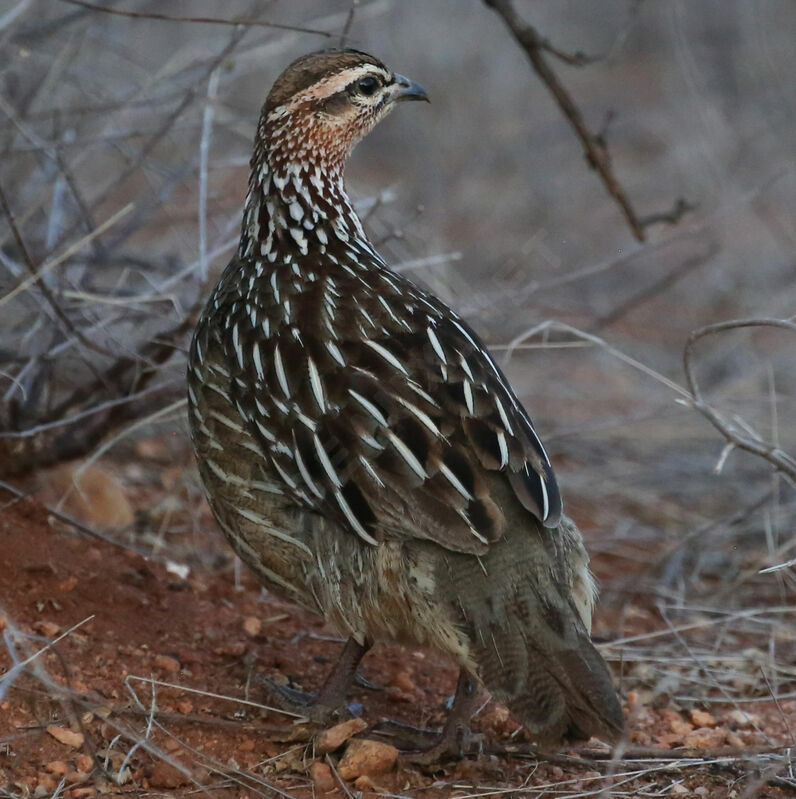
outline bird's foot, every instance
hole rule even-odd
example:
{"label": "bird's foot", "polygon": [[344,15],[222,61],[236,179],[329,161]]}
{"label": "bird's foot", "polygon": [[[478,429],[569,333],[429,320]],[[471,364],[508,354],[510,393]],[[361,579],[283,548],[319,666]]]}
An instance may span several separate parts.
{"label": "bird's foot", "polygon": [[434,766],[449,760],[458,760],[468,756],[476,756],[482,752],[482,742],[483,736],[475,734],[467,726],[461,726],[454,728],[446,726],[442,733],[438,734],[436,741],[429,746],[413,751],[403,752],[401,756],[405,761],[415,765],[426,766]]}
{"label": "bird's foot", "polygon": [[384,720],[370,729],[367,735],[389,743],[401,751],[401,758],[408,763],[425,766],[436,765],[445,761],[479,754],[482,750],[482,735],[473,733],[466,725],[446,725],[442,732],[416,727],[391,720]]}
{"label": "bird's foot", "polygon": [[322,725],[348,717],[352,714],[346,703],[345,695],[322,691],[318,694],[304,691],[280,684],[265,676],[258,675],[257,682],[265,689],[270,701],[277,709],[298,719],[304,719]]}

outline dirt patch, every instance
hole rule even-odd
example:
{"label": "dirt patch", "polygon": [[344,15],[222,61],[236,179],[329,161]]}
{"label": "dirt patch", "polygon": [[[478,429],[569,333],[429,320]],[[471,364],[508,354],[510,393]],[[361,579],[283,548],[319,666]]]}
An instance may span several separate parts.
{"label": "dirt patch", "polygon": [[[108,793],[188,795],[202,786],[214,796],[344,794],[337,766],[345,749],[322,755],[315,753],[314,730],[261,706],[268,701],[256,678],[262,673],[310,691],[322,682],[342,643],[319,620],[266,594],[245,571],[237,584],[233,570],[181,569],[74,531],[54,521],[40,504],[25,500],[6,503],[0,519],[0,622],[5,640],[0,657],[0,784],[11,796],[49,796],[59,788],[72,798]],[[597,743],[542,759],[528,754],[525,735],[498,704],[490,701],[474,721],[474,732],[483,734],[487,752],[429,772],[400,761],[392,770],[349,780],[344,790],[444,796],[519,788],[583,795],[614,785],[617,791],[740,797],[749,788],[762,796],[788,796],[777,747],[792,743],[796,720],[796,701],[745,703],[742,711],[728,706],[681,707],[659,692],[645,693],[638,675],[624,668],[630,739],[623,761],[613,763]],[[455,684],[456,668],[428,652],[381,646],[367,656],[361,674],[384,690],[354,689],[351,705],[370,726],[384,718],[439,728]],[[641,607],[623,616],[623,633],[648,630],[654,621],[650,611]],[[774,752],[766,761],[756,754],[763,749]]]}

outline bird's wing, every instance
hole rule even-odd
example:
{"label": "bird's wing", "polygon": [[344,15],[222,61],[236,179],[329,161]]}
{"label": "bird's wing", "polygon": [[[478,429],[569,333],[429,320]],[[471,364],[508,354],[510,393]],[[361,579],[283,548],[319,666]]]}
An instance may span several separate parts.
{"label": "bird's wing", "polygon": [[480,553],[503,534],[506,520],[490,486],[503,475],[524,507],[548,527],[556,527],[562,509],[551,464],[530,420],[500,370],[470,327],[439,301],[387,270],[383,275],[368,275],[354,291],[347,292],[332,279],[317,278],[316,284],[293,296],[290,282],[277,276],[272,293],[261,291],[227,301],[225,339],[233,399],[291,499],[334,518],[370,543],[393,537],[425,537],[453,550]]}

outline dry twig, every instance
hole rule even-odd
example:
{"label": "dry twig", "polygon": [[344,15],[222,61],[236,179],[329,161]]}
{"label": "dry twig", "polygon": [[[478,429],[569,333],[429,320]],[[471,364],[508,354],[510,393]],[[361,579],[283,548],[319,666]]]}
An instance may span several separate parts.
{"label": "dry twig", "polygon": [[692,331],[688,338],[683,353],[683,363],[687,384],[692,396],[691,404],[723,435],[730,445],[742,449],[765,459],[796,485],[796,460],[776,445],[741,430],[739,426],[727,419],[711,405],[705,401],[694,372],[693,359],[693,350],[696,343],[704,337],[729,330],[750,327],[773,327],[796,332],[796,323],[786,319],[756,318],[746,318],[711,324]]}
{"label": "dry twig", "polygon": [[609,152],[601,135],[592,133],[588,127],[579,108],[545,57],[545,53],[549,53],[571,65],[581,65],[592,61],[581,54],[569,56],[556,49],[516,12],[511,0],[484,0],[485,4],[495,10],[502,18],[515,39],[526,54],[535,72],[550,92],[581,142],[590,167],[597,171],[605,187],[620,208],[636,239],[642,243],[645,239],[645,227],[656,222],[676,223],[693,206],[684,199],[678,199],[670,211],[651,215],[645,218],[638,216],[618,179],[614,173]]}

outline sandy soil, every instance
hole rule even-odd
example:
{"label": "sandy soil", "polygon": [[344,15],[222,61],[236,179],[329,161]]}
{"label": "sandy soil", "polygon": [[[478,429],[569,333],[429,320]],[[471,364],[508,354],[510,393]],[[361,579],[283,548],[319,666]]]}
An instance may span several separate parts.
{"label": "sandy soil", "polygon": [[[261,673],[309,690],[320,685],[342,643],[320,621],[268,595],[244,572],[238,586],[232,569],[193,569],[187,574],[122,547],[74,531],[50,517],[43,506],[30,499],[10,501],[5,494],[0,522],[0,623],[5,639],[0,662],[0,795],[49,797],[59,789],[70,798],[110,793],[183,796],[204,788],[213,796],[343,796],[358,791],[420,796],[485,795],[516,787],[536,796],[546,788],[560,795],[588,795],[613,786],[617,795],[788,796],[786,783],[748,759],[761,749],[771,750],[790,741],[796,725],[796,702],[743,706],[753,722],[731,709],[687,710],[656,701],[656,707],[645,705],[644,695],[623,685],[631,739],[622,762],[610,763],[607,751],[595,742],[542,759],[524,753],[529,742],[501,707],[490,701],[473,723],[490,752],[432,769],[421,769],[399,760],[387,773],[342,780],[338,768],[344,749],[321,755],[312,741],[319,730],[262,707],[269,700],[256,678]],[[371,725],[385,718],[439,728],[445,717],[445,702],[453,690],[457,670],[431,653],[383,646],[368,654],[360,673],[384,690],[354,689],[351,706]],[[623,630],[644,629],[651,616],[641,608],[625,617]],[[610,618],[599,617],[597,635],[611,635]]]}

